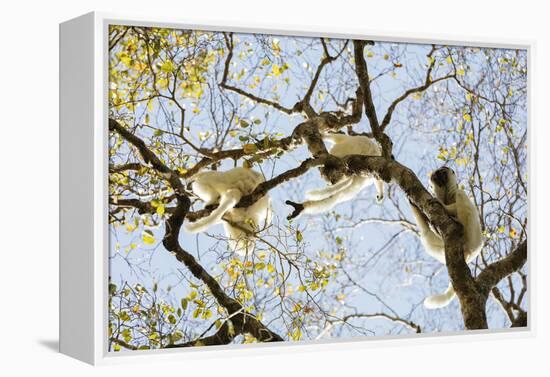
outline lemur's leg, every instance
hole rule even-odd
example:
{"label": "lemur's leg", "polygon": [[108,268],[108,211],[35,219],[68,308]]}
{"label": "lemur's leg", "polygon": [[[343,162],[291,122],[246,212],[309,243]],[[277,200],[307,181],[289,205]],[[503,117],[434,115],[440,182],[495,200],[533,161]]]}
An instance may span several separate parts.
{"label": "lemur's leg", "polygon": [[194,233],[200,232],[206,230],[208,227],[221,221],[223,216],[227,211],[231,209],[238,203],[242,196],[240,190],[234,189],[222,193],[218,207],[214,210],[207,216],[187,225],[186,228],[189,232]]}
{"label": "lemur's leg", "polygon": [[445,259],[444,244],[442,238],[431,229],[429,225],[426,217],[418,208],[418,207],[411,202],[411,209],[414,216],[416,220],[417,225],[420,231],[420,235],[422,243],[427,253],[442,263],[445,263]]}
{"label": "lemur's leg", "polygon": [[306,198],[309,200],[321,200],[333,195],[338,192],[352,184],[352,177],[348,177],[341,180],[335,184],[326,186],[326,187],[319,189],[313,190],[306,192]]}
{"label": "lemur's leg", "polygon": [[304,208],[303,212],[312,214],[324,212],[332,208],[337,204],[351,199],[356,196],[358,192],[362,189],[369,178],[355,176],[351,178],[351,183],[332,195],[323,199],[307,201],[303,203]]}
{"label": "lemur's leg", "polygon": [[271,224],[271,202],[269,196],[266,195],[258,200],[251,206],[246,209],[247,216],[253,220],[256,230],[265,228]]}

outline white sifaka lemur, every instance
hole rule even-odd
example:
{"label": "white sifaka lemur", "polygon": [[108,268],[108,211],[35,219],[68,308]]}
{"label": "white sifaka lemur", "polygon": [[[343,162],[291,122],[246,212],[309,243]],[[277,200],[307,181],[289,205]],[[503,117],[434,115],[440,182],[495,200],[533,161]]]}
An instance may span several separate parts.
{"label": "white sifaka lemur", "polygon": [[[307,201],[300,204],[289,201],[285,203],[292,206],[296,209],[288,218],[293,218],[298,216],[302,213],[311,214],[321,213],[330,209],[336,205],[354,198],[362,189],[374,183],[376,187],[377,193],[376,198],[378,203],[384,199],[384,182],[371,176],[366,176],[352,175],[354,176],[345,177],[333,184],[320,189],[310,191],[306,193]],[[350,155],[381,156],[382,150],[379,144],[373,139],[369,137],[360,135],[353,136],[337,133],[332,134],[323,134],[323,140],[333,143],[329,151],[330,154],[340,158]]]}
{"label": "white sifaka lemur", "polygon": [[[449,214],[457,218],[459,222],[463,225],[465,234],[464,255],[466,263],[472,262],[480,253],[483,245],[481,227],[478,212],[475,206],[463,190],[458,187],[455,171],[445,166],[436,170],[430,177],[430,182],[436,198],[441,202]],[[442,237],[435,231],[431,227],[426,217],[416,206],[411,203],[412,212],[415,218],[420,231],[421,241],[427,253],[445,265],[445,256],[444,243]],[[430,296],[425,299],[424,304],[427,308],[433,309],[445,307],[455,298],[455,292],[450,282],[447,290],[441,294]]]}
{"label": "white sifaka lemur", "polygon": [[239,167],[223,172],[215,171],[201,172],[195,175],[195,180],[191,183],[192,192],[205,202],[206,207],[219,204],[208,216],[187,224],[186,229],[193,234],[204,231],[212,225],[223,222],[226,235],[229,239],[230,247],[238,253],[244,255],[253,250],[255,242],[253,234],[259,230],[261,225],[268,226],[271,221],[271,203],[270,198],[267,194],[248,207],[244,208],[235,208],[236,204],[240,201],[242,197],[252,193],[258,185],[265,181],[263,175],[251,169]]}

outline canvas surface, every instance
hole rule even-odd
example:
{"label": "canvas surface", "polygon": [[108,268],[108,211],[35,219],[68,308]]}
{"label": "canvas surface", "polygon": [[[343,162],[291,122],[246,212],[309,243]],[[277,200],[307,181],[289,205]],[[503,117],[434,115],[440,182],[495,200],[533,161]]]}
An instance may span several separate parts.
{"label": "canvas surface", "polygon": [[[120,26],[111,26],[109,33],[109,200],[110,204],[109,349],[114,351],[279,341],[324,340],[527,326],[527,53],[514,50],[197,31]],[[448,305],[435,309],[425,299],[447,291],[451,279],[453,290],[438,301]],[[458,185],[451,187],[447,174],[437,173],[442,165],[453,169]],[[470,251],[475,254],[467,266],[463,258]]]}

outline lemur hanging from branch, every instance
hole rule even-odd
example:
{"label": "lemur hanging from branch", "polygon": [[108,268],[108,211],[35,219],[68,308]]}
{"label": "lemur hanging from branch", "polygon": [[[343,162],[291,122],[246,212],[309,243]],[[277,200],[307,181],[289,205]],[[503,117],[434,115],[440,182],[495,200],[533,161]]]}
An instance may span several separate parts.
{"label": "lemur hanging from branch", "polygon": [[254,234],[271,224],[271,204],[269,195],[265,195],[250,206],[245,208],[234,208],[242,197],[252,193],[258,185],[265,181],[263,175],[251,169],[238,167],[224,172],[214,171],[201,172],[195,175],[195,179],[191,184],[193,193],[205,202],[205,207],[218,205],[208,216],[187,224],[186,229],[193,234],[204,231],[211,226],[222,222],[231,248],[242,256],[254,250]]}
{"label": "lemur hanging from branch", "polygon": [[[294,207],[293,213],[288,216],[288,220],[297,217],[303,213],[310,214],[320,213],[329,210],[338,204],[349,200],[353,198],[364,188],[374,183],[377,191],[376,199],[379,204],[384,199],[384,182],[371,176],[366,175],[354,175],[343,178],[334,184],[325,187],[320,189],[310,191],[305,194],[308,200],[302,203],[296,203],[289,200],[285,203]],[[382,150],[379,144],[372,138],[360,135],[355,136],[351,136],[339,133],[323,134],[323,141],[327,141],[333,143],[329,151],[330,154],[340,158],[350,155],[381,156]]]}
{"label": "lemur hanging from branch", "polygon": [[[449,214],[457,218],[464,228],[464,256],[466,263],[473,261],[481,252],[483,242],[480,222],[478,212],[475,206],[463,190],[458,187],[455,171],[445,166],[436,170],[430,177],[430,183],[436,198],[442,203]],[[427,218],[415,205],[411,203],[411,208],[420,231],[421,241],[427,253],[445,265],[445,256],[444,243],[442,238],[438,232],[432,228]],[[455,292],[450,282],[447,290],[441,294],[430,296],[425,299],[424,304],[427,308],[433,309],[447,306],[455,298]]]}

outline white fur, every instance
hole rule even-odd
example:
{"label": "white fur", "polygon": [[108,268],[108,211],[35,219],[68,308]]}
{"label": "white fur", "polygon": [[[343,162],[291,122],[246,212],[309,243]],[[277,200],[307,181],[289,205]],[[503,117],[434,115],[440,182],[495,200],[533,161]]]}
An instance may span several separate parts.
{"label": "white fur", "polygon": [[[475,206],[463,190],[458,188],[455,172],[448,168],[447,176],[448,180],[446,187],[440,187],[432,181],[435,196],[452,216],[456,216],[458,220],[464,227],[465,235],[464,255],[466,263],[468,263],[475,259],[480,253],[482,248],[482,235],[478,212]],[[445,265],[445,258],[444,243],[442,237],[435,232],[431,228],[417,208],[413,206],[411,208],[420,231],[421,241],[427,253]],[[447,290],[441,294],[428,297],[424,302],[426,307],[432,309],[444,307],[450,303],[455,297],[455,291],[450,283]],[[448,198],[454,196],[454,201],[444,205],[445,202],[449,202]]]}
{"label": "white fur", "polygon": [[[368,176],[352,176],[350,177],[345,177],[338,182],[320,189],[313,190],[306,193],[306,197],[308,200],[303,203],[304,207],[303,213],[307,213],[312,214],[324,212],[332,208],[336,205],[354,198],[363,188],[375,183],[377,191],[377,202],[383,199],[384,182]],[[382,151],[378,143],[371,138],[364,136],[350,136],[343,134],[327,134],[323,136],[323,140],[333,143],[333,146],[329,149],[329,153],[340,158],[350,155],[381,156]]]}
{"label": "white fur", "polygon": [[260,183],[264,182],[263,176],[254,170],[238,167],[225,172],[212,171],[198,173],[192,185],[193,192],[208,205],[218,204],[218,207],[205,217],[186,225],[187,232],[196,233],[201,232],[213,225],[223,222],[226,235],[229,239],[230,247],[241,255],[253,250],[254,242],[251,233],[258,231],[262,222],[267,226],[271,221],[271,204],[269,196],[265,195],[249,207],[243,208],[234,208],[242,197],[252,193]]}

